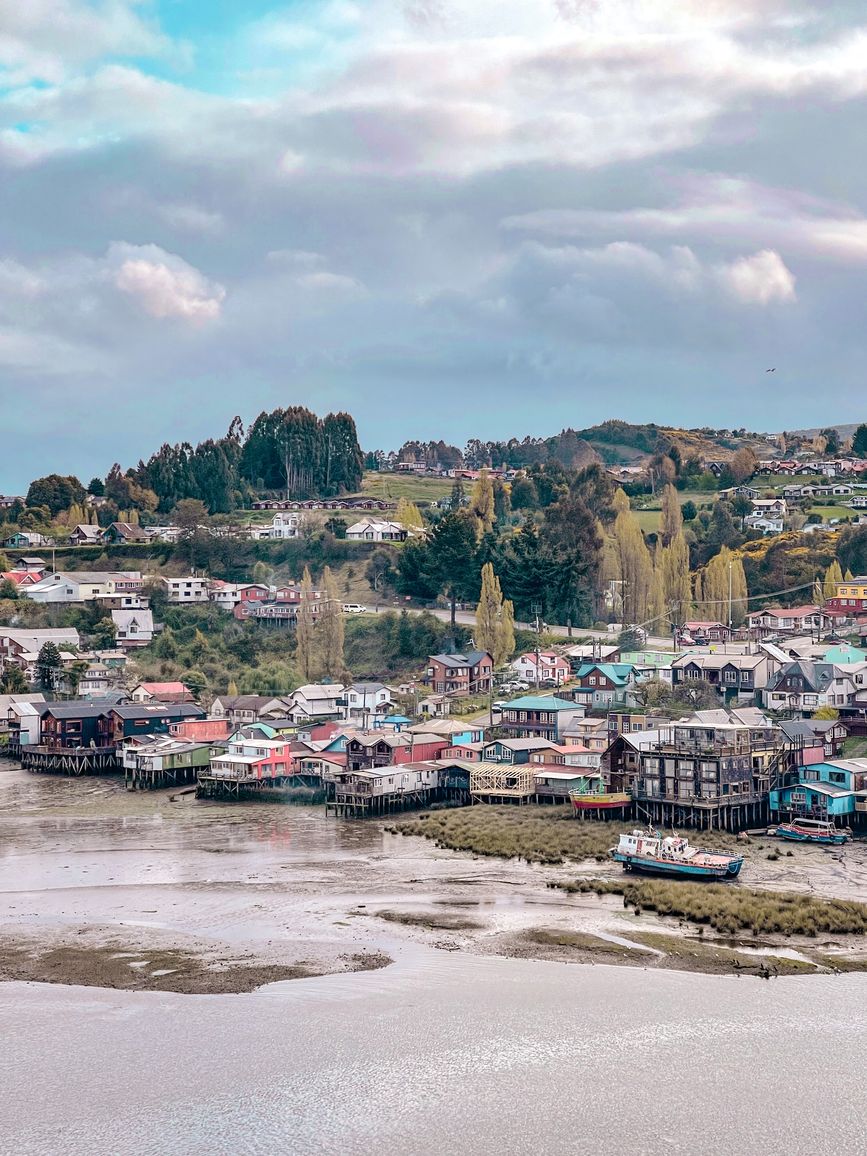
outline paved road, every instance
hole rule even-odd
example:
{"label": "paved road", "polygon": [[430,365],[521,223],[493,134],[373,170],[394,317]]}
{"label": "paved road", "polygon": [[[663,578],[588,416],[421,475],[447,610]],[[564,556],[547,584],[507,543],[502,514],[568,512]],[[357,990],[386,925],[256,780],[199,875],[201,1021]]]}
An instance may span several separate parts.
{"label": "paved road", "polygon": [[[570,635],[567,626],[548,624],[547,633],[555,638],[567,640],[571,637],[576,642],[586,639],[598,639],[610,645],[616,644],[617,634],[604,631],[573,627]],[[644,649],[670,651],[673,645],[671,637],[659,636],[649,636]],[[456,611],[456,620],[460,625],[475,626],[475,613],[468,611]],[[447,609],[434,609],[427,612],[444,621],[449,621],[451,615]],[[408,606],[404,607],[381,604],[379,610],[398,609],[405,609],[410,613],[423,613],[421,609]],[[532,624],[524,622],[516,622],[515,627],[524,630],[533,630]],[[368,602],[369,609],[374,609],[375,603]]]}

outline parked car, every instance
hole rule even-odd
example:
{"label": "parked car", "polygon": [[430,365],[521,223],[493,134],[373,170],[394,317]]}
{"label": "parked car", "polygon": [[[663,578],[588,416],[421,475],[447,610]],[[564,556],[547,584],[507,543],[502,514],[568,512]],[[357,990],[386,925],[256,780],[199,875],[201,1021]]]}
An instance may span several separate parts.
{"label": "parked car", "polygon": [[511,687],[514,690],[518,690],[525,691],[530,689],[530,684],[522,680],[517,680],[512,682]]}
{"label": "parked car", "polygon": [[342,608],[344,613],[363,613],[367,612],[367,607],[363,605],[350,603],[348,604],[343,604]]}

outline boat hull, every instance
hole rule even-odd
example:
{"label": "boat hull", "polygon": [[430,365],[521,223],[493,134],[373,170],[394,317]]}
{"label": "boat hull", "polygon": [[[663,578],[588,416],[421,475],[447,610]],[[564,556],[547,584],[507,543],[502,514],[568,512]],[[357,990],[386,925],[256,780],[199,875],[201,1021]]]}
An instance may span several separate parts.
{"label": "boat hull", "polygon": [[587,795],[583,796],[571,796],[572,808],[577,811],[590,810],[609,810],[622,809],[631,803],[631,796],[622,793],[622,795],[598,796]]}
{"label": "boat hull", "polygon": [[615,850],[611,853],[613,859],[623,864],[625,870],[677,878],[705,879],[710,880],[724,880],[736,878],[740,872],[743,862],[743,858],[736,858],[723,865],[709,865],[658,859],[624,854]]}
{"label": "boat hull", "polygon": [[843,833],[837,833],[827,834],[794,830],[778,827],[776,831],[777,837],[787,840],[824,845],[842,845],[848,841],[848,836]]}

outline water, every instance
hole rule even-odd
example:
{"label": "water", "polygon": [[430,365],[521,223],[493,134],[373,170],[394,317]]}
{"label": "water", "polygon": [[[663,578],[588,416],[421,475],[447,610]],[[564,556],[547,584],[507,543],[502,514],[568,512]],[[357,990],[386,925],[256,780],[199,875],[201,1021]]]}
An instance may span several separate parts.
{"label": "water", "polygon": [[374,825],[327,823],[312,809],[205,807],[148,796],[126,799],[111,786],[22,777],[0,773],[0,898],[6,928],[47,929],[96,922],[117,928],[145,923],[205,940],[256,943],[281,937],[314,945],[351,936],[388,946],[396,962],[386,970],[290,981],[248,995],[193,996],[14,983],[0,985],[0,1153],[81,1156],[250,1153],[433,1154],[706,1154],[730,1152],[852,1154],[866,1151],[861,1075],[867,1041],[864,976],[808,977],[773,981],[525,961],[433,950],[418,940],[395,939],[369,919],[344,930],[349,908],[461,893],[489,899],[497,919],[549,901],[531,868],[455,856],[382,834]]}

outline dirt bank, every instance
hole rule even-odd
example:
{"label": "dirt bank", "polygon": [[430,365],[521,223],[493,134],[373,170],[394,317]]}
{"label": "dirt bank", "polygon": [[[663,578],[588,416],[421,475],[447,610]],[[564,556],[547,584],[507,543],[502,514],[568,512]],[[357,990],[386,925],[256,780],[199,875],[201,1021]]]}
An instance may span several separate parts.
{"label": "dirt bank", "polygon": [[264,959],[251,952],[242,954],[168,946],[145,937],[134,941],[109,936],[97,929],[81,929],[74,937],[3,935],[0,939],[0,981],[40,982],[127,990],[162,991],[201,995],[246,993],[275,982],[336,973],[379,969],[392,962],[386,954],[367,952],[348,953],[329,962],[313,959],[288,960]]}

